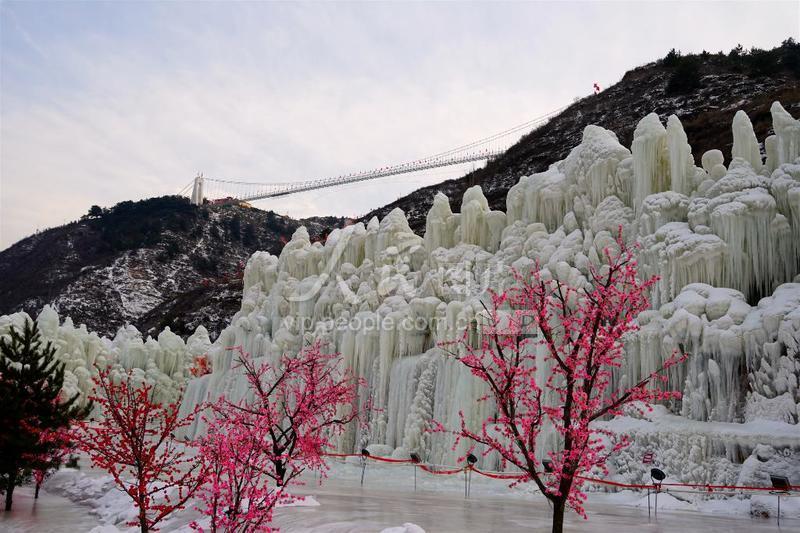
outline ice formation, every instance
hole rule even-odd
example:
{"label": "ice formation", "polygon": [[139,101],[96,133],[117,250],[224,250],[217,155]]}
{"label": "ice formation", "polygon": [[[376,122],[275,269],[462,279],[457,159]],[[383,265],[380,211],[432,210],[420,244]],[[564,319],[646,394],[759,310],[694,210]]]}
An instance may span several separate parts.
{"label": "ice formation", "polygon": [[741,158],[748,162],[753,170],[757,172],[761,170],[762,166],[762,161],[760,151],[759,144],[753,129],[752,123],[747,115],[744,111],[738,110],[734,117],[732,129],[733,129],[733,137],[732,158]]}
{"label": "ice formation", "polygon": [[[176,401],[182,392],[195,356],[205,353],[211,345],[207,330],[201,325],[186,342],[166,328],[154,340],[151,336],[145,340],[137,329],[130,325],[119,330],[113,339],[99,337],[82,325],[76,328],[68,316],[62,323],[56,311],[51,306],[45,306],[36,319],[40,329],[43,344],[50,343],[56,348],[55,356],[65,364],[64,392],[69,396],[80,395],[80,402],[85,402],[93,387],[93,376],[97,375],[98,367],[112,366],[112,372],[133,371],[134,379],[154,385],[157,401]],[[0,336],[7,335],[11,327],[21,328],[31,317],[23,312],[0,317]]]}
{"label": "ice formation", "polygon": [[[668,117],[666,128],[654,113],[639,122],[630,152],[611,131],[588,125],[580,144],[546,171],[521,178],[508,194],[506,214],[491,211],[479,186],[465,192],[460,213],[452,213],[448,198],[438,193],[428,215],[424,240],[412,234],[401,211],[333,233],[325,244],[312,244],[300,230],[277,258],[262,253],[252,256],[245,271],[245,294],[242,309],[212,347],[214,373],[189,383],[187,409],[200,399],[244,395],[244,382],[230,366],[232,345],[269,359],[314,337],[323,338],[370,384],[361,402],[371,399],[378,410],[366,434],[354,427],[339,444],[346,452],[368,443],[401,457],[415,451],[436,462],[453,461],[463,450],[451,450],[447,435],[425,432],[431,419],[454,425],[461,410],[474,425],[491,412],[488,403],[475,404],[483,386],[436,345],[467,332],[476,343],[484,290],[508,282],[508,267],[523,269],[538,263],[549,275],[580,284],[621,226],[626,239],[639,242],[642,273],[662,276],[652,294],[654,309],[640,316],[641,330],[627,341],[628,361],[616,379],[633,381],[653,370],[676,348],[693,354],[686,365],[674,371],[665,387],[684,391],[685,401],[672,406],[677,419],[733,425],[765,419],[798,427],[798,368],[796,353],[800,339],[800,284],[792,282],[800,271],[800,163],[797,159],[797,123],[777,103],[773,108],[776,135],[764,166],[750,120],[740,111],[733,119],[735,144],[730,165],[725,168],[723,154],[715,149],[702,155],[702,168],[696,167],[687,137],[677,116]],[[742,460],[757,447],[758,441],[720,436],[708,453],[733,446],[720,460]],[[800,438],[789,446],[800,447]]]}
{"label": "ice formation", "polygon": [[[184,345],[169,332],[143,342],[135,331],[122,330],[113,342],[78,333],[82,348],[62,351],[66,359],[86,360],[85,370],[71,368],[80,389],[85,390],[92,358],[102,356],[152,374],[149,379],[182,383],[188,354],[206,350],[212,359],[213,373],[188,381],[183,409],[225,395],[236,400],[246,394],[246,383],[233,363],[237,347],[268,361],[317,337],[342,354],[345,363],[369,383],[359,401],[376,407],[367,428],[353,426],[339,441],[339,450],[350,452],[368,444],[377,452],[406,456],[414,451],[433,463],[452,463],[466,448],[451,449],[450,435],[427,432],[431,419],[455,427],[460,410],[474,426],[492,413],[489,402],[474,402],[484,391],[481,384],[438,345],[466,333],[476,343],[486,288],[500,288],[510,281],[510,266],[522,270],[538,264],[545,274],[575,284],[585,283],[590,265],[599,263],[621,227],[625,240],[638,243],[640,272],[661,277],[651,293],[653,309],[639,316],[640,331],[626,340],[627,362],[614,379],[631,382],[653,370],[676,348],[692,354],[687,364],[674,370],[664,387],[685,392],[685,400],[671,406],[670,423],[694,435],[675,462],[716,458],[729,478],[766,438],[760,433],[747,433],[755,422],[768,420],[787,436],[775,447],[800,449],[800,359],[800,124],[776,102],[772,108],[775,135],[765,140],[766,165],[748,117],[740,112],[733,117],[734,147],[728,167],[720,150],[706,151],[698,168],[678,116],[668,117],[666,127],[655,113],[644,117],[636,127],[631,151],[620,144],[616,134],[595,125],[586,126],[581,143],[545,171],[521,178],[508,192],[506,213],[491,211],[479,186],[466,191],[459,213],[453,213],[447,196],[437,194],[427,218],[425,238],[413,234],[402,211],[333,231],[325,243],[312,243],[302,227],[277,257],[264,252],[253,254],[245,268],[242,307],[212,345],[199,331]],[[187,431],[189,437],[204,430],[201,421]],[[652,427],[638,435],[646,444],[653,432]],[[72,324],[56,325],[57,330],[74,331]],[[685,479],[702,481],[689,468]],[[496,467],[491,456],[480,460]]]}

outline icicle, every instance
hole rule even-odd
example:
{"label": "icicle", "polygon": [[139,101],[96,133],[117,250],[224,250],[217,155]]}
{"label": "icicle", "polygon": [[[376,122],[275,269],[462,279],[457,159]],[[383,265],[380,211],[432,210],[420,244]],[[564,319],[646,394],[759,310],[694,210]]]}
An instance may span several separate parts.
{"label": "icicle", "polygon": [[693,191],[694,165],[694,161],[688,139],[680,121],[676,115],[672,115],[668,118],[666,131],[669,160],[669,167],[671,190],[688,196]]}
{"label": "icicle", "polygon": [[434,198],[433,204],[426,218],[425,245],[426,249],[429,253],[440,247],[449,248],[453,246],[454,220],[448,197],[439,191]]}
{"label": "icicle", "polygon": [[732,126],[733,134],[732,158],[740,157],[745,160],[750,164],[754,171],[759,172],[762,167],[762,162],[759,148],[759,144],[753,129],[752,123],[747,115],[744,111],[738,110],[734,117]]}
{"label": "icicle", "polygon": [[778,156],[777,137],[774,135],[769,135],[765,140],[766,165],[765,166],[768,174],[771,174],[778,166]]}
{"label": "icicle", "polygon": [[646,197],[653,193],[669,190],[669,163],[667,149],[667,134],[656,113],[650,113],[637,124],[632,145],[634,179],[633,188],[633,198],[634,208],[638,214]]}
{"label": "icicle", "polygon": [[793,163],[800,155],[800,121],[795,119],[777,101],[772,104],[770,109],[772,114],[773,128],[776,138],[776,147],[777,159],[775,163],[776,166],[786,163]]}
{"label": "icicle", "polygon": [[495,252],[499,246],[502,232],[506,224],[506,217],[504,213],[490,210],[486,199],[480,187],[476,185],[466,190],[462,200],[460,223],[460,233],[459,242],[478,245],[488,251]]}

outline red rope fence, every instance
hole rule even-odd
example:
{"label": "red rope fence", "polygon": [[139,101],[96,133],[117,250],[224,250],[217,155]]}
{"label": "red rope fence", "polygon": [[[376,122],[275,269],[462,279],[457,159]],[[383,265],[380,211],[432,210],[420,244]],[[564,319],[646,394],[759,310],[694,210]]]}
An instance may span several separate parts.
{"label": "red rope fence", "polygon": [[426,465],[419,463],[419,467],[423,470],[429,473],[436,475],[451,475],[459,473],[464,471],[466,469],[462,468],[444,469],[436,470]]}
{"label": "red rope fence", "polygon": [[[417,466],[424,471],[434,475],[453,475],[470,470],[484,477],[501,480],[520,480],[528,476],[525,474],[518,474],[502,472],[494,472],[481,470],[471,465],[466,465],[462,467],[446,467],[447,465],[428,465],[409,459],[392,458],[363,454],[349,454],[327,453],[323,456],[336,457],[340,458],[355,457],[374,460],[380,462],[399,464],[411,464]],[[703,489],[703,492],[710,493],[717,491],[775,491],[773,487],[748,486],[681,483],[662,483],[657,487],[682,487],[696,489]],[[628,489],[648,489],[655,490],[657,486],[653,484],[633,484],[586,476],[577,476],[577,478],[585,482],[605,485]],[[800,491],[800,486],[795,485],[790,487],[790,491]],[[436,468],[441,466],[446,468]]]}

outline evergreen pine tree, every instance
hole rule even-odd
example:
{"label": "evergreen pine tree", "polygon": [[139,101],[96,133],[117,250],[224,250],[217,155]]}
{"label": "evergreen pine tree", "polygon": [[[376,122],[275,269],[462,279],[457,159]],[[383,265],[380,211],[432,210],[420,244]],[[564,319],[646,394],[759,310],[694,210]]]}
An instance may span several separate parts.
{"label": "evergreen pine tree", "polygon": [[13,325],[9,333],[0,338],[0,398],[4,405],[0,413],[0,485],[5,492],[5,511],[11,510],[14,488],[21,483],[39,463],[40,459],[53,451],[53,447],[62,445],[56,440],[41,438],[46,432],[57,432],[67,428],[73,420],[85,417],[91,406],[80,407],[77,395],[67,399],[62,398],[61,390],[63,385],[65,364],[55,358],[56,350],[50,342],[43,346],[37,323],[27,320],[22,331]]}

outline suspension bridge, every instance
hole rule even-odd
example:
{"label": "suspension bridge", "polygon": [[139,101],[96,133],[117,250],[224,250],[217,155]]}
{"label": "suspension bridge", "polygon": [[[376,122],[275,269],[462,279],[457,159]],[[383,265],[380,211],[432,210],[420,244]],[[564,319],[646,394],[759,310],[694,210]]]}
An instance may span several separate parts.
{"label": "suspension bridge", "polygon": [[177,194],[190,196],[192,204],[249,202],[376,179],[473,162],[492,160],[504,152],[525,134],[541,126],[566,108],[566,106],[503,131],[434,155],[406,162],[338,176],[318,179],[283,182],[257,182],[206,177],[200,173]]}

